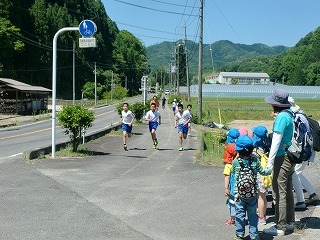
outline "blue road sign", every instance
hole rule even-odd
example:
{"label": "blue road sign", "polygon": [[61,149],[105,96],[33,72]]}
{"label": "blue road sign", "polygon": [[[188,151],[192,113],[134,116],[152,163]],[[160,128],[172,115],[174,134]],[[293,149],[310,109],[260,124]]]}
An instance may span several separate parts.
{"label": "blue road sign", "polygon": [[97,30],[96,24],[93,21],[89,20],[83,20],[79,25],[79,30],[80,34],[84,37],[92,37],[94,35]]}

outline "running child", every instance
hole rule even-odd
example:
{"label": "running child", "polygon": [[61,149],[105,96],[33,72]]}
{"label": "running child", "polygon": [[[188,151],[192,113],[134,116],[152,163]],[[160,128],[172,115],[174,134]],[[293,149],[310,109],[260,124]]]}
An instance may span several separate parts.
{"label": "running child", "polygon": [[161,125],[161,116],[158,110],[156,110],[156,103],[152,102],[150,106],[150,110],[146,113],[145,120],[149,122],[149,129],[153,143],[153,147],[155,150],[158,144],[158,141],[156,136],[156,132],[158,125]]}
{"label": "running child", "polygon": [[252,156],[253,148],[253,142],[251,138],[245,135],[237,137],[239,138],[236,141],[236,146],[235,150],[238,152],[238,157],[232,161],[232,171],[235,175],[236,183],[234,188],[234,192],[235,196],[234,199],[236,207],[236,218],[235,222],[236,228],[236,235],[235,240],[239,240],[245,238],[245,220],[246,214],[248,217],[250,239],[255,240],[259,239],[259,232],[257,227],[258,221],[258,216],[256,212],[257,208],[257,194],[258,186],[256,183],[257,175],[258,171],[261,175],[269,175],[273,171],[269,168],[263,169],[258,159]]}
{"label": "running child", "polygon": [[122,129],[123,135],[123,139],[124,149],[125,151],[129,150],[127,148],[126,139],[128,134],[128,138],[132,137],[131,136],[132,130],[132,124],[135,118],[135,115],[131,112],[133,111],[128,110],[128,103],[123,103],[123,109],[121,115]]}
{"label": "running child", "polygon": [[188,136],[190,136],[191,130],[192,116],[192,105],[190,104],[187,105],[187,110],[185,111],[188,111],[190,115],[190,119],[188,125]]}
{"label": "running child", "polygon": [[167,100],[165,97],[166,96],[163,96],[162,101],[162,109],[165,109],[165,105]]}
{"label": "running child", "polygon": [[174,99],[174,101],[172,103],[172,108],[173,114],[175,117],[176,112],[177,102],[176,101],[178,100]]}
{"label": "running child", "polygon": [[178,128],[179,140],[180,148],[179,146],[179,151],[183,151],[184,149],[182,145],[183,143],[183,139],[185,139],[187,138],[188,130],[188,124],[190,120],[191,116],[189,112],[190,111],[185,111],[183,110],[183,106],[182,104],[178,104],[178,111],[175,116],[175,128],[179,127]]}

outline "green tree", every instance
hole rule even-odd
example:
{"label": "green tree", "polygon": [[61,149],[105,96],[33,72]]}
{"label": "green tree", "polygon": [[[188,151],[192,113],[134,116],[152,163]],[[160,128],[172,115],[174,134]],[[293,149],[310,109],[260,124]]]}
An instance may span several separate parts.
{"label": "green tree", "polygon": [[82,135],[82,131],[83,132],[90,127],[91,127],[95,117],[93,112],[80,105],[67,105],[62,107],[62,109],[57,115],[58,120],[61,126],[65,129],[64,132],[67,135],[69,135],[71,142],[72,140],[73,152],[77,151],[77,149],[80,143]]}
{"label": "green tree", "polygon": [[[86,82],[83,87],[82,89],[83,97],[90,99],[95,99],[95,83],[93,82]],[[97,83],[97,99],[101,99],[103,95],[103,93],[105,89],[100,83]]]}
{"label": "green tree", "polygon": [[132,84],[128,85],[130,92],[137,93],[140,86],[140,80],[143,75],[149,73],[149,68],[148,61],[146,55],[146,49],[138,39],[126,30],[122,30],[116,37],[115,41],[113,45],[114,47],[113,56],[114,62],[113,67],[120,77],[121,79],[126,78],[133,81]]}
{"label": "green tree", "polygon": [[23,49],[24,45],[24,44],[20,39],[19,41],[20,33],[20,29],[12,24],[9,18],[9,10],[12,5],[12,3],[11,2],[7,0],[3,0],[0,4],[0,40],[1,44],[0,49],[0,68],[2,64],[4,66],[12,68],[12,66],[14,62],[13,55],[19,52]]}

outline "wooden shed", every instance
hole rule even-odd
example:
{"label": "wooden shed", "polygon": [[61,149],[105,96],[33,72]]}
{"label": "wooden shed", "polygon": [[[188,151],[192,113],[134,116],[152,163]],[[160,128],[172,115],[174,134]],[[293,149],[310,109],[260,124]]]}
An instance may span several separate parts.
{"label": "wooden shed", "polygon": [[30,114],[36,111],[44,110],[48,110],[48,97],[52,90],[42,87],[38,86],[34,86],[11,79],[5,78],[0,78],[0,113],[9,114]]}

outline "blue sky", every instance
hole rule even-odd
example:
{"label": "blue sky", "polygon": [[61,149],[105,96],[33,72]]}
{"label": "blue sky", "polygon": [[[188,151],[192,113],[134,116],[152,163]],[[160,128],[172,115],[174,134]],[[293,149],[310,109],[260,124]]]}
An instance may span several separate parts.
{"label": "blue sky", "polygon": [[[219,40],[229,40],[235,43],[251,44],[256,43],[263,43],[270,46],[281,45],[292,47],[303,37],[308,33],[320,26],[320,0],[303,0],[298,1],[290,0],[241,0],[204,0],[205,5],[204,10],[204,43],[212,43]],[[188,40],[198,41],[199,38],[197,33],[198,25],[198,17],[188,15],[198,15],[199,11],[199,4],[200,0],[102,0],[105,6],[107,13],[111,19],[117,23],[119,29],[125,29],[132,33],[143,42],[146,47],[164,41],[176,41],[183,38],[184,31],[183,27],[186,20]],[[131,4],[145,7],[143,8],[130,5]]]}

